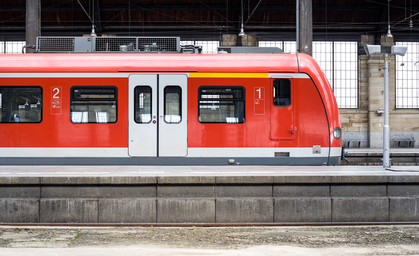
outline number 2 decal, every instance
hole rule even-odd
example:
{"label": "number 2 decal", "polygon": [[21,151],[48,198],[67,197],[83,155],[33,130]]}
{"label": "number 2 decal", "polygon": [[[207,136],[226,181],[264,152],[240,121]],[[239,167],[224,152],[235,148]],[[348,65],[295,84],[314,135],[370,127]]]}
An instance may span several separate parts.
{"label": "number 2 decal", "polygon": [[58,87],[52,89],[53,93],[53,97],[51,98],[57,99],[61,98],[59,97],[60,89],[61,88],[56,88]]}
{"label": "number 2 decal", "polygon": [[53,87],[51,93],[51,115],[62,115],[62,91],[61,87]]}

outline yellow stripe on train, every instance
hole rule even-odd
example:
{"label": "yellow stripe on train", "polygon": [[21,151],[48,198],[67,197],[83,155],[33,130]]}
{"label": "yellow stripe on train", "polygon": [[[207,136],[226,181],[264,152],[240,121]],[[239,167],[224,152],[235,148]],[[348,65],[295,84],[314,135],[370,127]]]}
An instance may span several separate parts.
{"label": "yellow stripe on train", "polygon": [[192,78],[269,78],[269,74],[267,73],[191,73],[188,75]]}

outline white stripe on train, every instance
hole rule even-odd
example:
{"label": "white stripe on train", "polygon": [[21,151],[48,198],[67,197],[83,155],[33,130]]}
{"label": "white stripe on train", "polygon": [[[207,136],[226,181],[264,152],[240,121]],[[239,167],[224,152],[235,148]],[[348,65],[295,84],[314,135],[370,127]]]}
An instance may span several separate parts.
{"label": "white stripe on train", "polygon": [[[275,155],[283,157],[289,155],[289,157],[328,157],[329,152],[328,148],[321,148],[321,154],[313,153],[313,148],[309,147],[303,148],[188,148],[188,158],[211,157],[219,157],[223,158],[228,157],[275,157]],[[126,158],[130,157],[128,153],[128,148],[85,148],[73,147],[69,148],[55,147],[48,148],[36,147],[4,148],[0,148],[0,157],[72,157],[103,157]],[[336,157],[341,155],[341,147],[331,148],[330,157]]]}

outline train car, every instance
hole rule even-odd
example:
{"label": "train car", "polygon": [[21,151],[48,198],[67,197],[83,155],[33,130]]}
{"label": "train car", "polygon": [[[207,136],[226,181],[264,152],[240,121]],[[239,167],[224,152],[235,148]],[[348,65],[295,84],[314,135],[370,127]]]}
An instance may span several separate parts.
{"label": "train car", "polygon": [[172,54],[154,53],[144,54],[114,53],[52,54],[4,54],[0,56],[0,164],[15,165],[35,164],[108,165],[278,165],[334,165],[340,162],[342,145],[340,117],[336,101],[329,83],[318,65],[310,56],[303,54]]}

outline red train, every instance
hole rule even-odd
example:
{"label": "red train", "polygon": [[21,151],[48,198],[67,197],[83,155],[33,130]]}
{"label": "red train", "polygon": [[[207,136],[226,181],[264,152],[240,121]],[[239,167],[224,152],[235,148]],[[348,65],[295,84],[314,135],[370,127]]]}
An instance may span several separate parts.
{"label": "red train", "polygon": [[117,165],[121,164],[168,165],[222,165],[226,164],[263,165],[332,165],[340,163],[342,141],[339,111],[331,88],[323,72],[312,58],[304,54],[116,54],[25,54],[0,56],[0,135],[0,164],[74,164]]}

